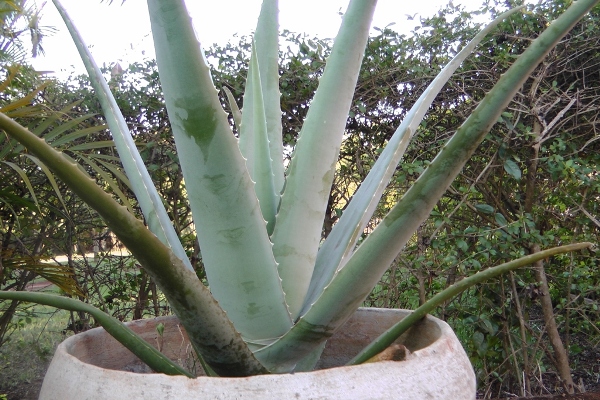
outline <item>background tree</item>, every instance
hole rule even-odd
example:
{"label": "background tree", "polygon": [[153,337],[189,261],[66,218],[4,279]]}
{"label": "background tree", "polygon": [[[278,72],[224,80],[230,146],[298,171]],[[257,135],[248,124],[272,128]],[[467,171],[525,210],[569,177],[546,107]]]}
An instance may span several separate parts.
{"label": "background tree", "polygon": [[[51,32],[54,29],[50,27],[42,27],[40,24],[40,11],[33,2],[26,0],[2,0],[0,3],[0,63],[20,63],[24,61],[29,51],[33,57],[44,53],[42,42],[44,36]],[[26,39],[28,35],[30,40],[30,45],[26,45]]]}

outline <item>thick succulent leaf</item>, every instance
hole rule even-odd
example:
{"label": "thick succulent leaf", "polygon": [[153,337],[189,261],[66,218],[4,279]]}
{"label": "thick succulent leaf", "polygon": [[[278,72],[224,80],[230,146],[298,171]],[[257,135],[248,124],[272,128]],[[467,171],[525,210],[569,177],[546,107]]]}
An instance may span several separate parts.
{"label": "thick succulent leaf", "polygon": [[183,1],[179,0],[148,0],[160,79],[183,173],[205,267],[211,291],[239,331],[250,341],[278,337],[290,328],[291,321],[283,295],[272,248],[251,177],[213,85],[211,74]]}
{"label": "thick succulent leaf", "polygon": [[255,45],[253,44],[252,53],[244,97],[244,107],[240,126],[239,143],[240,150],[246,161],[246,165],[251,177],[255,183],[255,189],[259,202],[263,217],[267,223],[267,234],[271,234],[275,224],[275,217],[280,197],[274,186],[274,174],[272,168],[272,160],[270,152],[265,113],[265,109]]}
{"label": "thick succulent leaf", "polygon": [[278,0],[263,0],[262,6],[258,21],[254,39],[256,46],[256,54],[260,70],[260,79],[264,102],[265,114],[273,173],[275,190],[279,193],[283,190],[284,180],[282,128],[279,83],[279,52],[278,41],[279,37],[278,26]]}
{"label": "thick succulent leaf", "polygon": [[274,245],[273,252],[279,265],[279,270],[287,300],[293,317],[297,317],[302,306],[311,278],[320,242],[324,217],[348,114],[353,96],[368,36],[369,28],[376,2],[372,0],[352,0],[349,5],[317,89],[298,139],[294,155],[286,179],[286,183],[274,232],[272,236]]}
{"label": "thick succulent leaf", "polygon": [[[243,99],[243,112],[241,112],[241,117],[239,127],[239,137],[238,144],[241,152],[246,161],[248,169],[252,179],[255,179],[253,169],[255,156],[255,124],[254,119],[258,120],[256,123],[261,131],[266,131],[266,122],[264,116],[264,108],[263,104],[259,104],[255,108],[255,93],[259,103],[262,103],[262,92],[260,86],[260,77],[256,80],[258,65],[255,54],[255,47],[253,42],[251,59],[248,72]],[[262,112],[257,113],[256,108],[259,108]]]}
{"label": "thick succulent leaf", "polygon": [[599,0],[580,0],[572,5],[539,36],[502,77],[415,183],[360,246],[323,292],[316,302],[284,337],[255,353],[268,368],[271,364],[278,366],[276,370],[280,372],[293,369],[296,364],[344,323],[364,300],[422,221],[426,219],[437,202],[484,138],[517,91],[539,63],[554,46]]}
{"label": "thick succulent leaf", "polygon": [[175,231],[158,193],[135,145],[125,121],[105,80],[78,32],[64,9],[57,0],[53,1],[66,24],[83,61],[111,132],[126,172],[150,230],[164,243],[172,249],[175,255],[181,259],[188,269],[194,270]]}
{"label": "thick succulent leaf", "polygon": [[197,278],[196,274],[185,266],[182,261],[139,220],[124,207],[119,204],[80,167],[62,153],[58,152],[44,141],[11,119],[0,113],[0,128],[17,140],[46,165],[76,194],[91,207],[96,210],[119,239],[131,252],[154,280],[169,302],[188,334],[194,348],[219,375],[228,376],[243,376],[268,372],[256,359],[225,313],[206,287]]}
{"label": "thick succulent leaf", "polygon": [[309,307],[318,297],[333,277],[336,271],[343,267],[354,249],[358,240],[368,223],[379,202],[384,191],[395,171],[409,143],[433,101],[454,72],[486,35],[498,25],[501,21],[524,7],[522,6],[503,13],[499,16],[476,35],[439,73],[415,103],[391,138],[375,164],[349,203],[340,219],[335,225],[318,252],[315,268],[302,313],[306,312]]}

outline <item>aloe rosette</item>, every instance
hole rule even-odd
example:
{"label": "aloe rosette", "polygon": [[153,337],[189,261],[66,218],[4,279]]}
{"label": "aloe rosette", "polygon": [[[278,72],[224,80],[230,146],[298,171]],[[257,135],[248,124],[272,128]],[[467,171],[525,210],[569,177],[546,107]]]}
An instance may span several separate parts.
{"label": "aloe rosette", "polygon": [[[320,240],[325,212],[375,6],[376,0],[351,0],[300,133],[289,167],[284,168],[278,66],[278,13],[276,0],[264,0],[255,34],[241,112],[228,94],[240,137],[236,139],[215,88],[208,65],[183,0],[147,0],[161,83],[209,284],[208,289],[194,273],[112,95],[89,52],[58,0],[54,0],[78,47],[99,99],[129,180],[143,211],[147,227],[61,154],[5,116],[0,115],[0,127],[24,145],[97,211],[158,284],[185,328],[196,351],[217,375],[240,376],[271,372],[292,372],[312,369],[326,340],[361,304],[477,148],[519,88],[546,54],[598,0],[579,0],[563,13],[513,64],[418,179],[361,244],[357,244],[399,162],[431,103],[459,65],[498,23],[520,9],[509,10],[487,25],[438,75],[407,114],[325,241]],[[587,243],[559,250],[570,251],[591,245]],[[521,266],[523,262],[501,267],[503,271]],[[398,333],[391,332],[372,351]],[[117,329],[114,337],[130,337]],[[106,326],[119,323],[104,317]],[[137,354],[147,357],[143,348]],[[35,301],[47,301],[40,295]]]}

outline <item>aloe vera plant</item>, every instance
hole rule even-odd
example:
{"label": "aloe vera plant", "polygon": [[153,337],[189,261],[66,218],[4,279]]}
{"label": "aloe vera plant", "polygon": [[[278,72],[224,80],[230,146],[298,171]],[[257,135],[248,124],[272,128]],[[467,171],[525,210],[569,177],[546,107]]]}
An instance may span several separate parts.
{"label": "aloe vera plant", "polygon": [[[238,376],[311,370],[325,341],[360,305],[466,163],[519,88],[546,54],[598,0],[578,0],[545,31],[504,75],[414,184],[361,244],[357,244],[403,154],[436,94],[464,59],[493,28],[517,9],[504,13],[484,29],[439,73],[400,125],[326,240],[320,241],[327,203],[376,0],[351,0],[297,142],[290,165],[284,166],[278,82],[278,16],[276,0],[264,0],[254,39],[242,111],[229,96],[240,137],[236,139],[222,106],[183,0],[147,0],[161,82],[209,284],[205,286],[195,275],[108,87],[83,42],[58,0],[54,0],[75,40],[99,98],[129,180],[143,212],[147,226],[90,179],[80,168],[6,116],[0,115],[0,128],[22,143],[98,213],[158,284],[185,328],[197,353],[217,375]],[[74,300],[20,293],[1,293],[0,298],[23,298],[60,307],[98,313]],[[103,325],[122,342],[136,341],[117,321],[97,314]],[[561,251],[570,251],[590,246],[586,243],[538,254],[496,270],[505,271]],[[144,346],[131,345],[130,349],[151,362],[160,355],[147,355]],[[398,329],[376,343],[375,352],[398,335]],[[163,360],[149,366],[167,373],[183,373],[170,367],[162,367]],[[359,361],[370,357],[362,353]]]}

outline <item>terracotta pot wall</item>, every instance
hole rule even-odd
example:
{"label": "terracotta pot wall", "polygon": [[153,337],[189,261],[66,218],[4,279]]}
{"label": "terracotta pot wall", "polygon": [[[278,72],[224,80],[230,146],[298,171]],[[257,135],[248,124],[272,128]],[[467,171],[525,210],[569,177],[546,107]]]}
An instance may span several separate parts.
{"label": "terracotta pot wall", "polygon": [[[430,316],[400,339],[412,353],[406,361],[388,361],[349,367],[330,368],[342,365],[352,357],[372,339],[408,313],[404,310],[360,309],[329,341],[318,367],[324,369],[307,373],[256,376],[247,378],[209,378],[204,376],[194,379],[179,376],[171,377],[162,374],[127,372],[121,370],[144,371],[144,367],[139,360],[108,335],[103,329],[96,329],[71,337],[60,345],[45,378],[40,395],[41,400],[119,399],[128,400],[155,398],[160,399],[297,399],[395,399],[420,400],[431,399],[458,400],[475,398],[475,375],[464,350],[447,324]],[[189,362],[190,351],[186,338],[175,317],[166,317],[161,319],[136,321],[128,325],[156,347],[160,346],[163,352],[183,363]],[[159,321],[166,325],[162,340],[155,330]]]}

